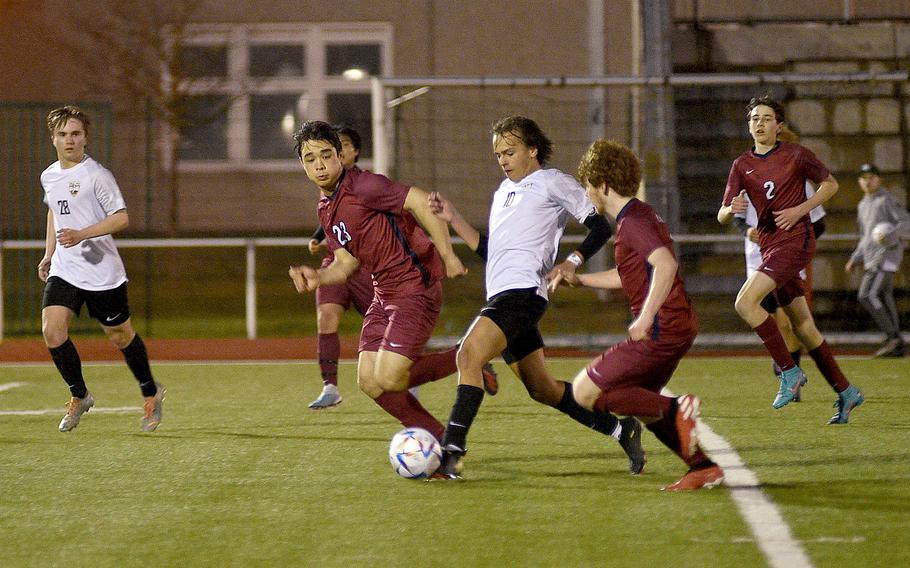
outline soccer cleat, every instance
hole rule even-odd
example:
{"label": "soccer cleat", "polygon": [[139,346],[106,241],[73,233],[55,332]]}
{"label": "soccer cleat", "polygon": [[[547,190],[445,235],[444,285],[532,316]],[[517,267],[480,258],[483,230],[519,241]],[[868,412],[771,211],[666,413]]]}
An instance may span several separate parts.
{"label": "soccer cleat", "polygon": [[492,396],[496,395],[499,391],[498,376],[491,363],[487,362],[482,368],[483,384],[486,393]]}
{"label": "soccer cleat", "polygon": [[309,404],[309,408],[313,410],[320,410],[334,407],[339,405],[344,400],[335,385],[325,385],[319,397]]}
{"label": "soccer cleat", "polygon": [[672,492],[696,490],[703,488],[712,488],[722,483],[724,479],[724,471],[716,464],[709,467],[701,469],[690,469],[684,476],[674,483],[663,487],[662,491]]}
{"label": "soccer cleat", "polygon": [[802,385],[807,382],[805,375],[799,367],[793,367],[782,372],[779,377],[780,381],[780,386],[777,395],[772,403],[772,408],[779,409],[793,400],[797,395]]}
{"label": "soccer cleat", "polygon": [[802,387],[808,383],[808,380],[805,374],[803,374],[800,380],[798,385],[797,390],[791,402],[801,402],[801,391]]}
{"label": "soccer cleat", "polygon": [[155,395],[144,398],[144,414],[141,420],[141,431],[150,432],[155,430],[161,422],[163,402],[165,398],[167,390],[163,385],[156,383],[157,391]]}
{"label": "soccer cleat", "polygon": [[94,405],[94,399],[91,393],[87,392],[85,397],[82,398],[72,397],[67,404],[67,410],[58,427],[61,432],[68,432],[74,429],[79,423],[82,415],[90,410]]}
{"label": "soccer cleat", "polygon": [[427,481],[444,480],[461,480],[463,468],[463,453],[454,452],[449,450],[444,449],[440,465],[432,475],[428,476]]}
{"label": "soccer cleat", "polygon": [[906,346],[901,337],[896,337],[888,340],[875,352],[874,357],[879,358],[899,358],[905,356]]}
{"label": "soccer cleat", "polygon": [[636,475],[641,474],[647,461],[646,456],[641,444],[641,439],[642,427],[639,421],[634,417],[630,416],[619,421],[622,428],[618,441],[629,458],[629,470],[632,475]]}
{"label": "soccer cleat", "polygon": [[855,385],[851,385],[846,389],[837,395],[838,397],[834,404],[837,411],[826,424],[844,424],[848,423],[850,411],[864,403],[864,397],[861,391]]}
{"label": "soccer cleat", "polygon": [[700,413],[700,400],[697,396],[690,394],[681,395],[677,400],[678,407],[675,419],[675,425],[678,437],[681,457],[686,460],[692,457],[698,451],[698,442],[697,423]]}

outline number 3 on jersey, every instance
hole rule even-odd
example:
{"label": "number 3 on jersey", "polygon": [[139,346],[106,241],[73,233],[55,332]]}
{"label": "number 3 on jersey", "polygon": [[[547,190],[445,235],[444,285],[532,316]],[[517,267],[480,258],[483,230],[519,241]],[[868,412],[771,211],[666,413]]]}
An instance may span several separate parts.
{"label": "number 3 on jersey", "polygon": [[345,245],[352,240],[352,238],[348,231],[344,222],[342,221],[337,224],[332,226],[332,230],[334,235],[341,246]]}
{"label": "number 3 on jersey", "polygon": [[769,180],[764,183],[764,188],[766,191],[766,199],[770,201],[775,195],[776,187],[774,182]]}

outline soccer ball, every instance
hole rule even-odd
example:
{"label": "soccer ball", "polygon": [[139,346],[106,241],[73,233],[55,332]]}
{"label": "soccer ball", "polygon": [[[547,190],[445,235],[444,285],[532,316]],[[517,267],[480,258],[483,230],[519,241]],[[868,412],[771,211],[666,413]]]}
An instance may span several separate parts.
{"label": "soccer ball", "polygon": [[389,455],[390,461],[394,470],[399,476],[411,479],[426,478],[433,474],[440,465],[442,450],[438,441],[430,432],[420,428],[406,428],[395,434],[390,442]]}
{"label": "soccer ball", "polygon": [[883,239],[887,240],[890,235],[895,231],[895,226],[888,222],[880,222],[873,227],[872,234],[873,238],[877,241]]}

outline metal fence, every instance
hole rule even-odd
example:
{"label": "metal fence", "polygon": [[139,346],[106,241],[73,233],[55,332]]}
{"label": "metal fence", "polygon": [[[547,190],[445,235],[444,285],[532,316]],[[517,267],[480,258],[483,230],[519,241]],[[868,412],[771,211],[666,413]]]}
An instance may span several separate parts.
{"label": "metal fence", "polygon": [[[47,208],[43,201],[43,192],[39,180],[41,172],[57,159],[46,124],[46,116],[50,110],[71,102],[48,103],[0,102],[0,240],[42,239],[42,250],[46,230]],[[21,324],[31,320],[34,313],[40,313],[42,283],[36,277],[37,262],[33,254],[13,248],[5,257],[3,286],[12,293],[7,297],[6,314],[15,330],[25,331],[33,328],[33,324]],[[88,152],[99,161],[108,162],[111,155],[111,140],[112,120],[110,104],[93,102],[77,102],[76,104],[92,117]],[[77,329],[87,324],[77,323]]]}

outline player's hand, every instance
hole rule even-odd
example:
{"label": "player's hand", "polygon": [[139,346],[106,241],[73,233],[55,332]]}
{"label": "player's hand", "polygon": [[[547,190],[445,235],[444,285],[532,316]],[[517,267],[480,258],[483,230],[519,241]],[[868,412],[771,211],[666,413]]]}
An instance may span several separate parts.
{"label": "player's hand", "polygon": [[39,278],[42,282],[46,282],[49,276],[49,272],[51,264],[51,259],[48,257],[43,257],[38,264],[37,269]]}
{"label": "player's hand", "polygon": [[561,283],[571,284],[570,277],[577,283],[577,278],[575,275],[577,267],[574,263],[568,261],[564,261],[553,268],[547,275],[548,283],[548,290],[554,292]]}
{"label": "player's hand", "polygon": [[454,207],[451,202],[444,198],[437,192],[434,191],[429,194],[428,199],[428,205],[432,213],[438,218],[448,223],[451,222],[454,216]]}
{"label": "player's hand", "polygon": [[81,231],[68,228],[57,230],[56,237],[58,243],[66,248],[69,248],[78,244],[84,240],[84,237],[81,235]]}
{"label": "player's hand", "polygon": [[443,259],[446,270],[446,276],[449,278],[457,278],[465,275],[469,271],[464,266],[460,259],[457,255],[453,254]]}
{"label": "player's hand", "polygon": [[551,278],[549,278],[548,287],[548,291],[552,293],[561,285],[567,285],[571,287],[576,287],[582,284],[576,272],[572,271],[559,271]]}
{"label": "player's hand", "polygon": [[784,230],[788,230],[795,226],[804,216],[799,206],[797,206],[774,212],[775,222],[777,227]]}
{"label": "player's hand", "polygon": [[293,282],[298,293],[304,293],[316,290],[320,284],[319,276],[317,271],[311,267],[307,266],[291,266],[288,272]]}
{"label": "player's hand", "polygon": [[313,255],[317,255],[324,246],[324,242],[316,239],[311,239],[308,244],[308,248],[309,252]]}
{"label": "player's hand", "polygon": [[850,273],[852,273],[855,267],[855,265],[852,260],[848,260],[844,268],[845,268],[845,272]]}
{"label": "player's hand", "polygon": [[645,319],[639,316],[629,325],[628,330],[630,338],[634,341],[642,341],[647,339],[651,328],[651,321]]}
{"label": "player's hand", "polygon": [[748,227],[746,235],[749,240],[754,243],[759,243],[759,234],[758,230],[752,227]]}
{"label": "player's hand", "polygon": [[746,196],[746,190],[741,190],[740,194],[734,197],[730,205],[731,213],[735,214],[739,213],[743,213],[747,210],[748,204],[748,200]]}

